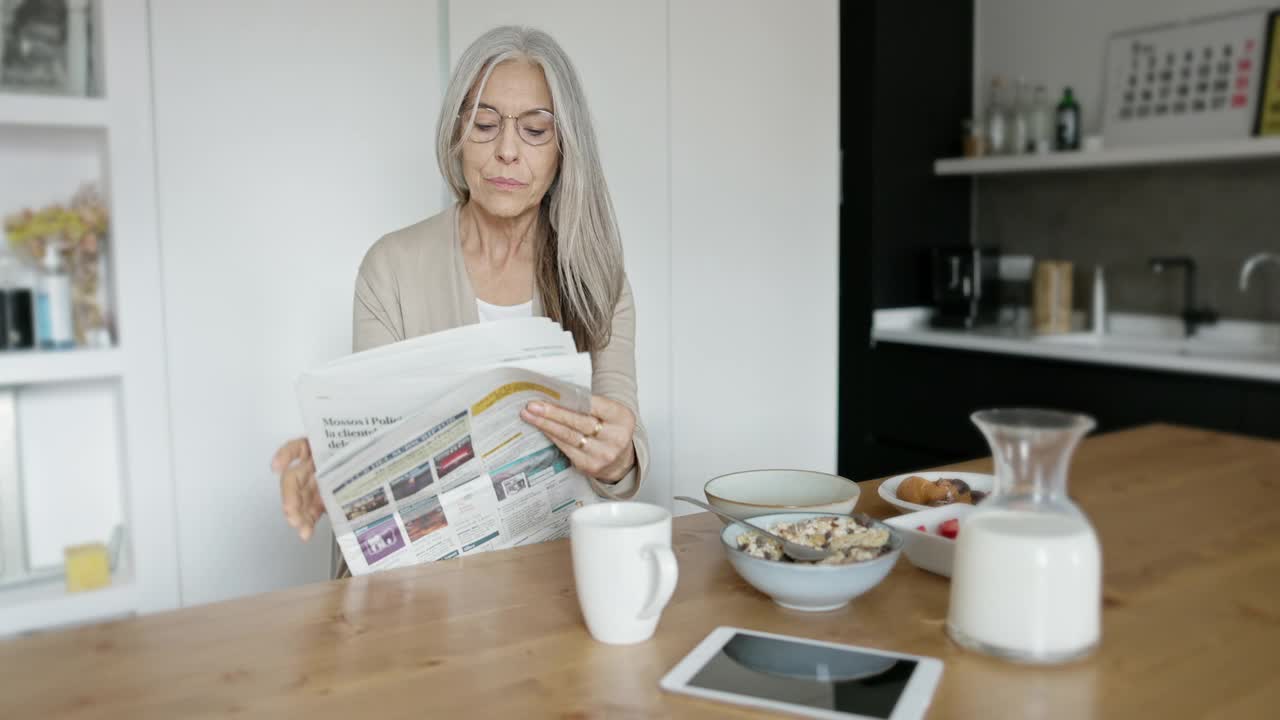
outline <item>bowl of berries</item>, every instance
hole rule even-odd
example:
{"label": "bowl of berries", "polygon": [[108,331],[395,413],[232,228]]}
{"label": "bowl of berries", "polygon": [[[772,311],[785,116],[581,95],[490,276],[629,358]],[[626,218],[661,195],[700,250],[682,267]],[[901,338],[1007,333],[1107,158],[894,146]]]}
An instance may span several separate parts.
{"label": "bowl of berries", "polygon": [[912,564],[924,570],[947,577],[951,577],[956,540],[962,529],[965,518],[976,509],[973,505],[952,504],[897,516],[883,522],[898,531],[904,540],[903,553]]}

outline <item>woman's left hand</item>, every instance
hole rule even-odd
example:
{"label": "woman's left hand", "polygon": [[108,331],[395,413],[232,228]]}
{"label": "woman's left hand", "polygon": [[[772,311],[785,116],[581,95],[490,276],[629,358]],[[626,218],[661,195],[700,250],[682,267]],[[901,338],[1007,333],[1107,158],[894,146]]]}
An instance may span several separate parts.
{"label": "woman's left hand", "polygon": [[591,414],[577,413],[550,402],[538,401],[529,403],[521,414],[522,419],[541,430],[568,458],[576,468],[589,476],[608,483],[617,483],[635,466],[636,458],[633,438],[636,422],[633,412],[625,406],[602,396],[591,396]]}

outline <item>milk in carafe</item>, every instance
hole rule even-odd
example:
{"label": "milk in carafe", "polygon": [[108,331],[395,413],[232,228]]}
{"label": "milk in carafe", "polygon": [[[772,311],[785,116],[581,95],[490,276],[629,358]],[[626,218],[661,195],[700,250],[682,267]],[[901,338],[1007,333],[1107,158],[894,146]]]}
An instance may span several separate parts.
{"label": "milk in carafe", "polygon": [[996,467],[996,491],[966,519],[957,538],[947,630],[956,642],[969,649],[1017,661],[1047,663],[1062,662],[1089,654],[1100,641],[1101,589],[1101,552],[1095,531],[1081,511],[1066,496],[1066,474],[1075,445],[1093,426],[1093,420],[1083,416],[1039,410],[997,410],[975,413],[974,419],[992,446]]}

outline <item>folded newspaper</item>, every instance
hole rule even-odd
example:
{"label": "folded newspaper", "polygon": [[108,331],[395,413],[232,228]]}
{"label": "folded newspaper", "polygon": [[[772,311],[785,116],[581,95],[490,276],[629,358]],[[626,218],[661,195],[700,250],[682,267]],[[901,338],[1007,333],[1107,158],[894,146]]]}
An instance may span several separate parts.
{"label": "folded newspaper", "polygon": [[303,421],[317,467],[317,483],[340,548],[353,575],[566,537],[571,510],[598,499],[587,481],[540,431],[520,419],[520,409],[533,400],[547,400],[581,412],[590,410],[591,356],[577,351],[571,334],[544,317],[472,325],[419,337],[348,356],[302,374],[297,387]]}

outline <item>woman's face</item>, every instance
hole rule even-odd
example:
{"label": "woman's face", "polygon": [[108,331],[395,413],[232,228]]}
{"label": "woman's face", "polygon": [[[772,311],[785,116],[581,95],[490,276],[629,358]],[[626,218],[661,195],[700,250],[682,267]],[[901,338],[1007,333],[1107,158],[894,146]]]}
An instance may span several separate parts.
{"label": "woman's face", "polygon": [[[462,167],[472,200],[487,212],[497,217],[514,218],[538,207],[555,177],[559,167],[559,145],[556,138],[537,146],[530,145],[520,137],[514,117],[532,110],[553,111],[550,89],[540,66],[523,61],[512,60],[501,63],[494,68],[478,100],[479,107],[493,109],[504,118],[496,139],[481,143],[464,136],[462,147]],[[466,126],[474,99],[472,95],[460,120]]]}

